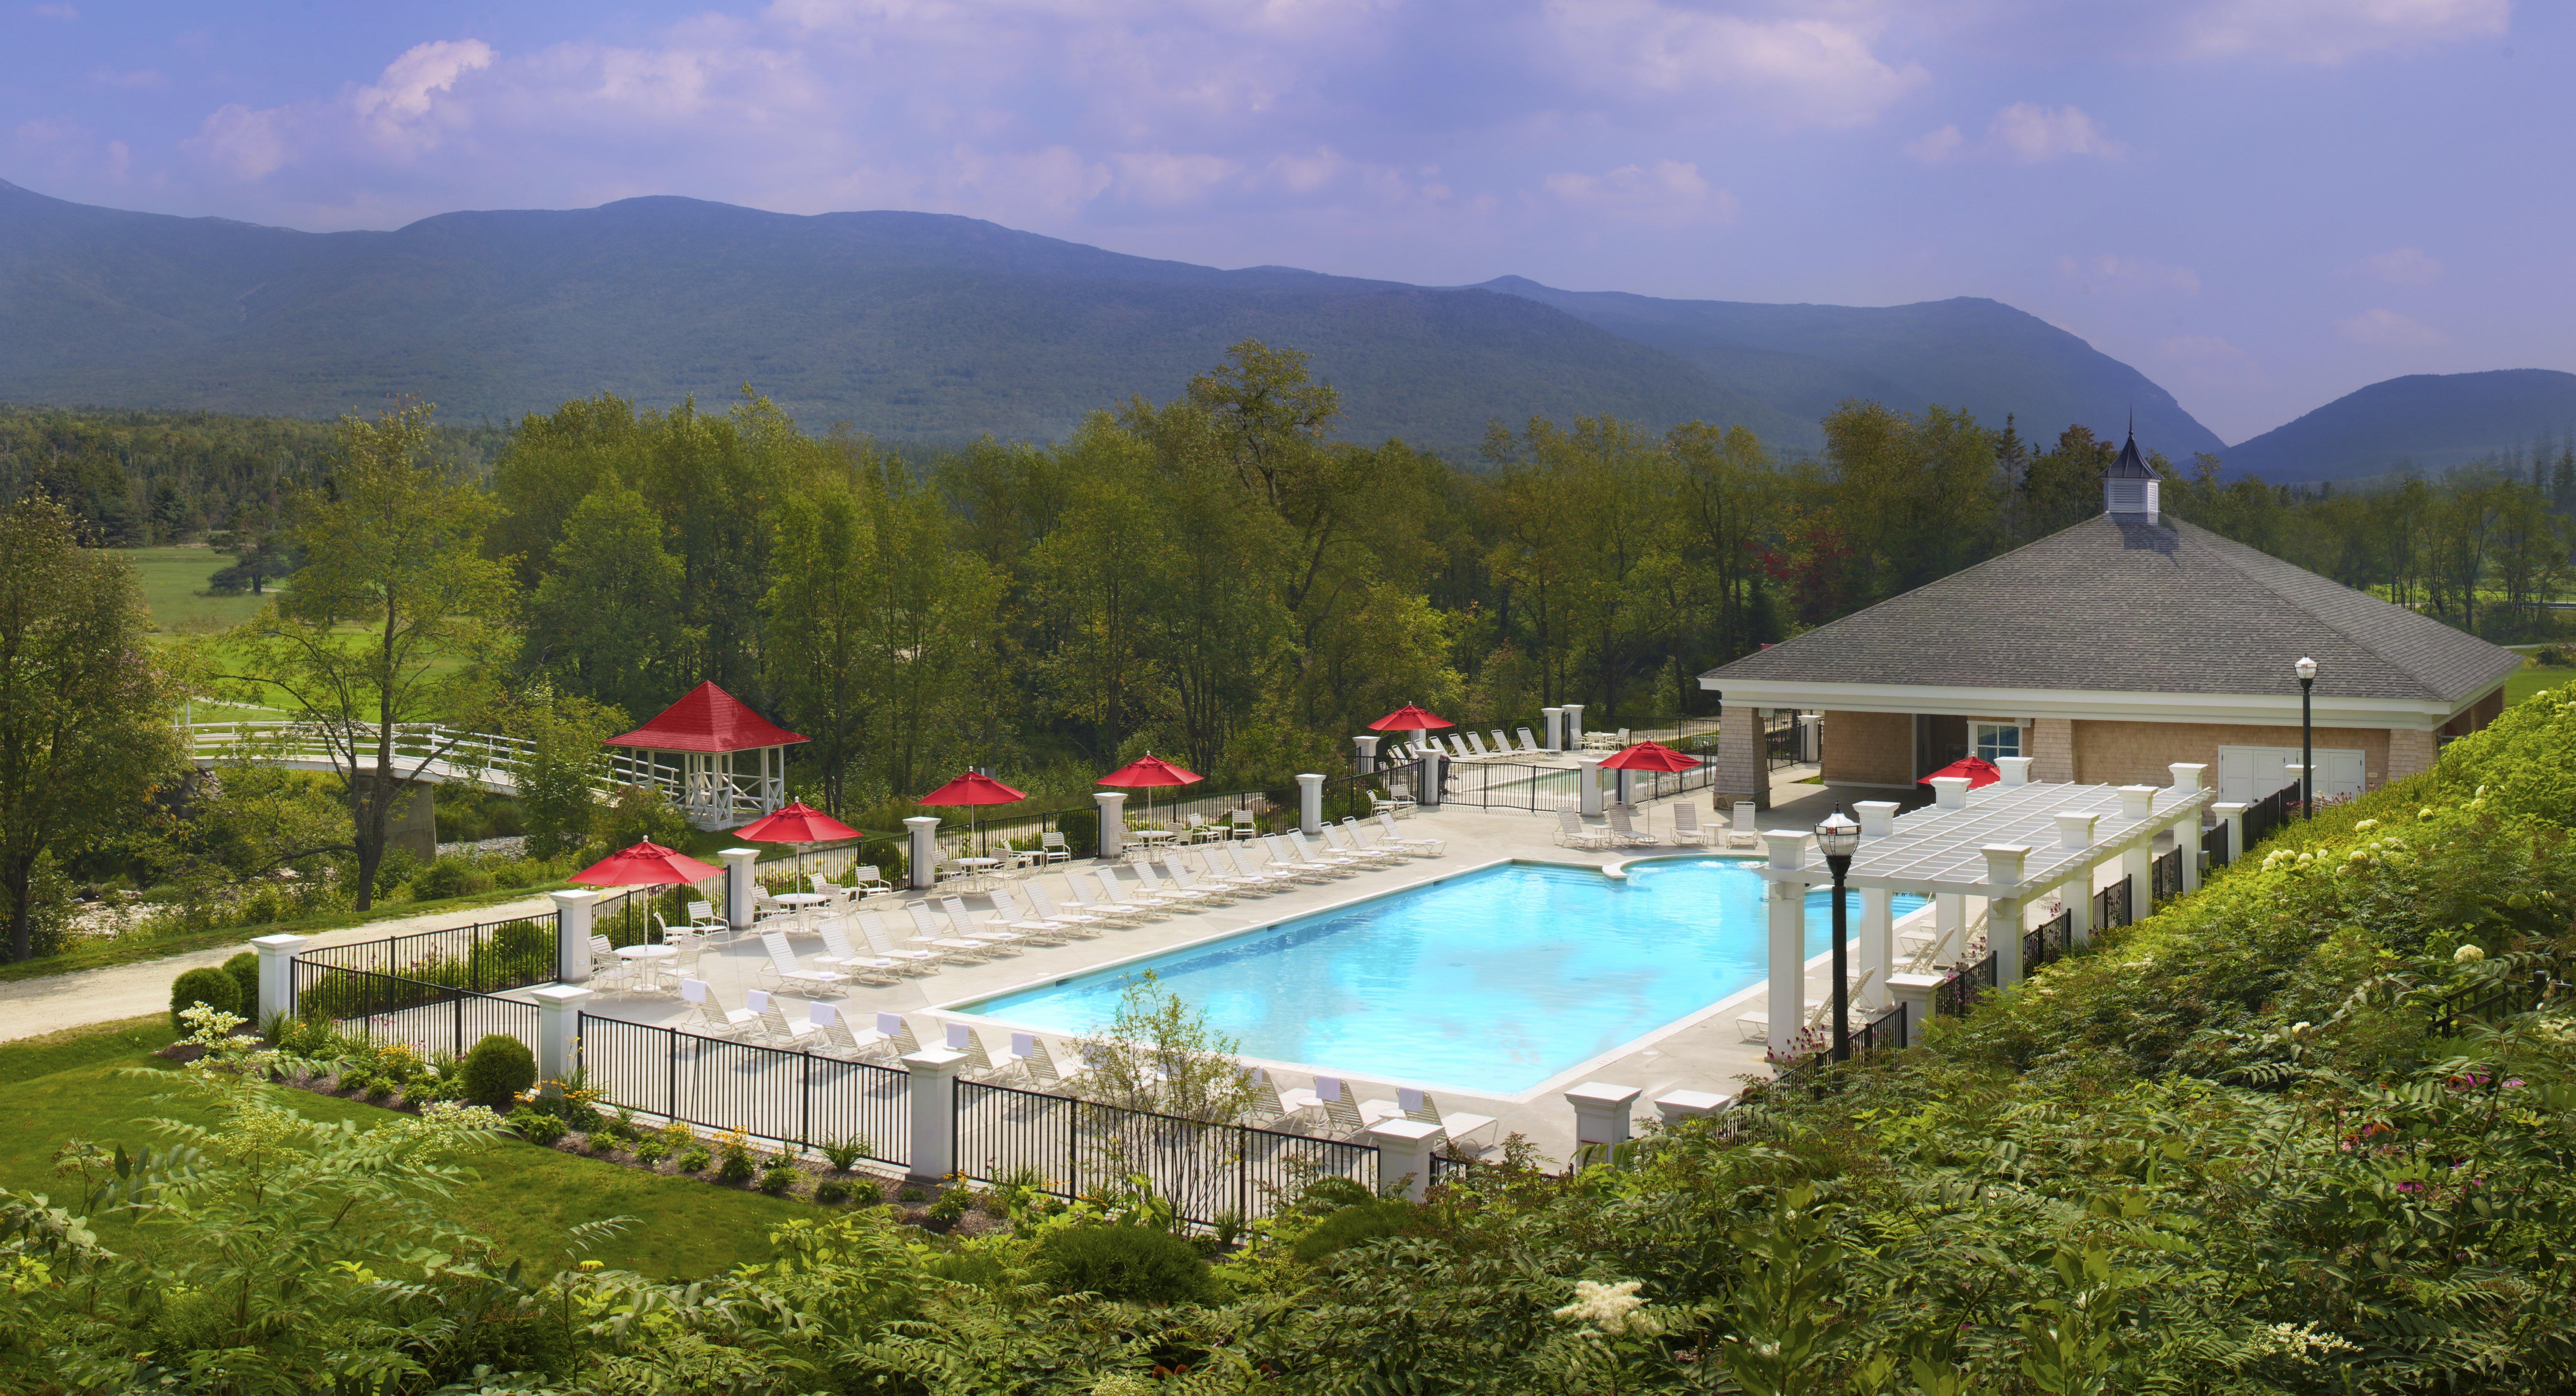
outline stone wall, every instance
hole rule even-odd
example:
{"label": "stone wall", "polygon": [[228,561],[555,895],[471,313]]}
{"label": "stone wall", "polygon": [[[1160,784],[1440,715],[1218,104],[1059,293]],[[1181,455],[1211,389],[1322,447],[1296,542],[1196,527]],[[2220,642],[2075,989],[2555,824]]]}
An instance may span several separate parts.
{"label": "stone wall", "polygon": [[1852,784],[1909,787],[1912,783],[1914,717],[1909,714],[1826,711],[1823,715],[1824,735],[1823,780],[1828,784]]}
{"label": "stone wall", "polygon": [[[2301,729],[2296,726],[2201,724],[2163,722],[2078,721],[2073,723],[2074,781],[2083,784],[2170,784],[2170,763],[2187,762],[2207,764],[2210,784],[2219,780],[2218,748],[2222,745],[2299,747]],[[2362,750],[2365,788],[2378,788],[2390,771],[2390,734],[2386,729],[2315,728],[2313,734],[2314,747]],[[2033,779],[2046,779],[2034,765]]]}
{"label": "stone wall", "polygon": [[[1752,707],[1729,704],[1721,712],[1718,750],[1714,759],[1711,780],[1712,809],[1730,814],[1735,802],[1750,800],[1760,809],[1770,806],[1768,775],[1756,713]],[[1828,746],[1833,740],[1828,732]]]}

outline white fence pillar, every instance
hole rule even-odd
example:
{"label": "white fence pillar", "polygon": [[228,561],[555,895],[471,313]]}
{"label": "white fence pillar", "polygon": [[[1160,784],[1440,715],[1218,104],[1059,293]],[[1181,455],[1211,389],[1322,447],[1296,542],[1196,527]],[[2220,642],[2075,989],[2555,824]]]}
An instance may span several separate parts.
{"label": "white fence pillar", "polygon": [[1123,804],[1127,797],[1124,791],[1095,792],[1094,798],[1098,809],[1097,856],[1102,859],[1114,859],[1122,856],[1124,827]]}
{"label": "white fence pillar", "polygon": [[288,934],[273,934],[252,939],[249,943],[258,955],[257,1001],[249,1014],[255,1027],[263,1027],[274,1015],[295,1016],[292,964],[295,952],[310,941],[311,937]]}
{"label": "white fence pillar", "polygon": [[901,1059],[909,1071],[907,1087],[911,1141],[907,1169],[914,1178],[945,1180],[955,1169],[955,1086],[968,1054],[943,1047],[931,1047]]}
{"label": "white fence pillar", "polygon": [[1909,1042],[1919,1040],[1934,1015],[1934,995],[1945,977],[1939,975],[1899,972],[1887,976],[1889,993],[1894,1004],[1903,1004],[1907,1009],[1907,1030]]}
{"label": "white fence pillar", "polygon": [[1600,777],[1600,757],[1595,755],[1578,756],[1578,812],[1585,817],[1600,817],[1603,812],[1603,795]]}
{"label": "white fence pillar", "polygon": [[1547,751],[1556,752],[1566,749],[1563,737],[1563,710],[1559,707],[1548,707],[1541,710],[1544,724],[1544,746]]}
{"label": "white fence pillar", "polygon": [[1561,1093],[1574,1110],[1577,1144],[1613,1147],[1632,1138],[1631,1114],[1634,1101],[1644,1093],[1640,1088],[1588,1080]]}
{"label": "white fence pillar", "polygon": [[[1808,889],[1804,880],[1770,882],[1766,893],[1767,969],[1766,1009],[1769,1021],[1769,1046],[1785,1051],[1804,1024],[1806,967],[1804,898]],[[1770,867],[1792,870],[1800,866],[1808,835],[1801,833],[1772,833],[1763,835],[1770,852]]]}
{"label": "white fence pillar", "polygon": [[586,891],[557,891],[549,894],[558,911],[558,966],[555,978],[561,983],[578,984],[586,982],[591,974],[593,915],[600,894]]}
{"label": "white fence pillar", "polygon": [[2249,805],[2241,802],[2222,802],[2211,806],[2212,813],[2228,828],[2228,853],[2231,862],[2243,857],[2246,851],[2244,845],[2243,815]]}
{"label": "white fence pillar", "polygon": [[736,847],[718,851],[718,857],[725,870],[725,888],[724,911],[727,924],[736,930],[748,929],[753,923],[759,887],[756,870],[760,849]]}
{"label": "white fence pillar", "polygon": [[593,991],[577,985],[561,984],[539,987],[531,992],[539,1013],[538,1038],[535,1055],[539,1082],[562,1083],[570,1078],[577,1061],[576,1044],[579,1032],[580,1005],[593,995]]}
{"label": "white fence pillar", "polygon": [[1581,750],[1583,743],[1583,704],[1567,704],[1561,709],[1565,728],[1566,748],[1570,750]]}
{"label": "white fence pillar", "polygon": [[2173,830],[2181,875],[2181,891],[2185,893],[2196,891],[2200,883],[2200,842],[2202,831],[2198,814],[2195,810],[2190,817],[2175,824]]}
{"label": "white fence pillar", "polygon": [[941,820],[933,816],[913,816],[903,820],[907,833],[907,880],[910,887],[916,889],[929,889],[935,885],[939,858],[937,838]]}
{"label": "white fence pillar", "polygon": [[1965,950],[1964,932],[1967,923],[1965,894],[1936,892],[1933,898],[1935,907],[1934,922],[1936,935],[1934,961],[1951,952],[1954,942],[1961,953]]}
{"label": "white fence pillar", "polygon": [[1377,768],[1377,752],[1383,738],[1376,734],[1356,735],[1353,740],[1356,749],[1355,768],[1359,774],[1373,774]]}
{"label": "white fence pillar", "polygon": [[1432,1151],[1445,1132],[1440,1126],[1398,1115],[1381,1120],[1366,1131],[1366,1137],[1378,1150],[1378,1181],[1381,1192],[1402,1183],[1404,1197],[1421,1202],[1429,1181]]}
{"label": "white fence pillar", "polygon": [[1321,788],[1326,776],[1319,773],[1301,773],[1294,776],[1299,786],[1300,829],[1309,836],[1320,835],[1322,822],[1321,808],[1322,796]]}

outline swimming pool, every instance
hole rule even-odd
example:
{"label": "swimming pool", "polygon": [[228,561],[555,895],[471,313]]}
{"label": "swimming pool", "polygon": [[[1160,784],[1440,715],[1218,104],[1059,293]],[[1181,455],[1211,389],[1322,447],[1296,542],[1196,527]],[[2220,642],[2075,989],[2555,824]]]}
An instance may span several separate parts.
{"label": "swimming pool", "polygon": [[[1087,1034],[1107,1022],[1129,978],[1146,968],[1240,1043],[1244,1056],[1371,1077],[1507,1095],[1525,1090],[1754,984],[1766,975],[1767,928],[1761,879],[1735,859],[1691,858],[1631,863],[1624,881],[1585,868],[1509,863],[1204,944],[954,1007],[961,1012],[1059,1034]],[[1806,955],[1830,946],[1830,891],[1817,890],[1806,898]],[[1922,905],[1922,898],[1900,897],[1898,914]],[[1856,927],[1860,895],[1846,898]]]}

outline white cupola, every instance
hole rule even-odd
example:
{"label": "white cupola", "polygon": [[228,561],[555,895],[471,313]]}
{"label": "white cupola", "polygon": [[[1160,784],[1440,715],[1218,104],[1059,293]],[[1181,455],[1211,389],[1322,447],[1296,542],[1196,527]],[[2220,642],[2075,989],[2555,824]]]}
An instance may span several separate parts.
{"label": "white cupola", "polygon": [[2105,510],[2117,521],[2154,525],[2160,522],[2159,478],[2143,463],[2132,433],[2114,462],[2104,473]]}

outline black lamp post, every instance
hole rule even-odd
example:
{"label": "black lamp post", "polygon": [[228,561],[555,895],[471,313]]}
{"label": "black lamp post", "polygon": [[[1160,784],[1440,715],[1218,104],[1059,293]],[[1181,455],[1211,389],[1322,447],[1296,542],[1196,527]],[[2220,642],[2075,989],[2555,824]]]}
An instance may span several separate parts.
{"label": "black lamp post", "polygon": [[2313,658],[2301,657],[2294,666],[2302,690],[2302,760],[2300,784],[2302,819],[2313,818],[2312,688],[2318,667]]}
{"label": "black lamp post", "polygon": [[1860,826],[1837,807],[1814,831],[1833,877],[1831,910],[1833,1021],[1832,1057],[1836,1062],[1848,1061],[1850,1052],[1847,956],[1847,914],[1845,904],[1845,879],[1861,837]]}

